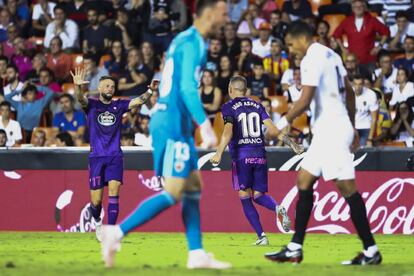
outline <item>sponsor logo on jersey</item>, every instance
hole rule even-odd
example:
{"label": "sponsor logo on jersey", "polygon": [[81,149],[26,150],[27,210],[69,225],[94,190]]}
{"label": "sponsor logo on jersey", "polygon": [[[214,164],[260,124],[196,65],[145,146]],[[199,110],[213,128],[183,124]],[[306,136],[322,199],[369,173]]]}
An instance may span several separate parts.
{"label": "sponsor logo on jersey", "polygon": [[108,111],[104,111],[106,112],[99,114],[98,119],[99,124],[103,125],[104,126],[111,126],[115,124],[116,120],[116,116]]}

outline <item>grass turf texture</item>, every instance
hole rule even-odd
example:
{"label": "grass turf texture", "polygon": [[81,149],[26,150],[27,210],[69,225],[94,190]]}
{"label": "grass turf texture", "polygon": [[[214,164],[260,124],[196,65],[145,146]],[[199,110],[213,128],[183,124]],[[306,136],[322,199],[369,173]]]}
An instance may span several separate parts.
{"label": "grass turf texture", "polygon": [[407,235],[375,235],[383,256],[383,262],[382,266],[360,267],[345,267],[340,265],[340,261],[353,257],[360,248],[360,243],[355,235],[342,235],[308,234],[306,241],[304,253],[304,261],[299,265],[271,263],[262,256],[266,252],[278,250],[289,241],[291,235],[275,234],[269,234],[271,246],[263,247],[250,246],[255,240],[255,234],[223,233],[210,233],[204,234],[204,245],[207,250],[213,252],[218,259],[232,262],[235,268],[225,271],[192,271],[185,269],[187,255],[185,238],[183,234],[171,233],[134,233],[128,236],[122,243],[122,251],[117,254],[116,267],[109,270],[103,267],[100,254],[100,247],[93,233],[84,234],[72,233],[0,232],[0,275],[113,275],[244,275],[383,275],[395,275],[414,276],[414,237]]}

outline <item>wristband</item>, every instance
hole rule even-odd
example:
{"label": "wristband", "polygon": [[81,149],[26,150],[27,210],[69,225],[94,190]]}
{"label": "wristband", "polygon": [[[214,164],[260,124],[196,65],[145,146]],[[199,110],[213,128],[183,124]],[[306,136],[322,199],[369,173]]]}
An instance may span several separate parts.
{"label": "wristband", "polygon": [[288,122],[286,116],[283,116],[276,124],[277,129],[281,131],[282,130],[290,124]]}
{"label": "wristband", "polygon": [[148,87],[147,94],[148,92],[151,96],[153,93],[153,91],[149,88]]}

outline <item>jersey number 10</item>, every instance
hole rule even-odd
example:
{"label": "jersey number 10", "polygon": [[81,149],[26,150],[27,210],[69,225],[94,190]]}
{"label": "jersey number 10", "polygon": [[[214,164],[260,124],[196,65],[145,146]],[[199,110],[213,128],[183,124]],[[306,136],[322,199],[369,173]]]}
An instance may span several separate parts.
{"label": "jersey number 10", "polygon": [[261,131],[260,116],[258,113],[254,112],[250,113],[247,113],[249,114],[243,113],[239,114],[238,118],[238,122],[241,122],[242,132],[244,138],[250,137],[255,138],[260,136],[261,135]]}

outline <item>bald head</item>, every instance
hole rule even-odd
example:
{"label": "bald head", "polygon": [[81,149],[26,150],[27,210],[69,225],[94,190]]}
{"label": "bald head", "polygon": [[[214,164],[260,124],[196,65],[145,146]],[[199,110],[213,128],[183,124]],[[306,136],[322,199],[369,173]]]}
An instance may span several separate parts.
{"label": "bald head", "polygon": [[247,80],[242,76],[234,76],[236,77],[232,77],[229,84],[229,94],[231,98],[233,98],[241,96],[245,96],[245,95],[247,91]]}

